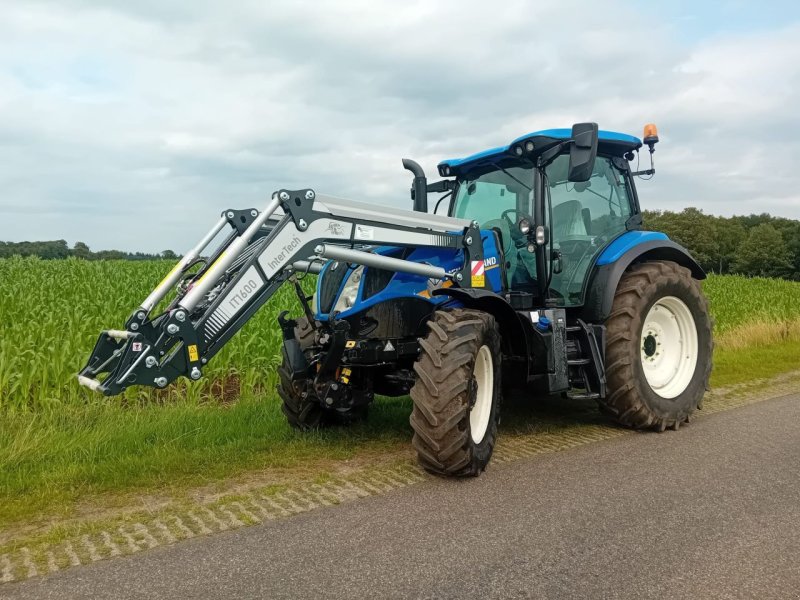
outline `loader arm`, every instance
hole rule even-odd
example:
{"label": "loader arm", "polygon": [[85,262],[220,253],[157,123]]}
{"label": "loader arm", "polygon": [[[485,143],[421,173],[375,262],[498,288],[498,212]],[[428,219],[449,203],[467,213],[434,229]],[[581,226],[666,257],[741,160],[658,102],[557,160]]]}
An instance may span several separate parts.
{"label": "loader arm", "polygon": [[[411,273],[439,280],[449,279],[457,286],[470,282],[470,266],[473,261],[483,261],[483,251],[478,224],[467,220],[372,205],[333,197],[317,196],[312,189],[294,191],[277,191],[261,213],[253,209],[225,211],[215,225],[180,261],[131,315],[123,330],[103,330],[87,364],[77,376],[81,384],[107,395],[116,395],[134,384],[163,388],[182,375],[194,380],[199,379],[206,364],[295,271],[317,272],[321,261],[333,259]],[[464,250],[461,270],[449,273],[442,268],[370,253],[369,247],[383,245]],[[203,267],[162,313],[153,314],[155,307],[184,279],[209,244],[227,227],[232,229],[214,251],[210,252]],[[275,216],[279,208],[284,212],[277,222]]]}

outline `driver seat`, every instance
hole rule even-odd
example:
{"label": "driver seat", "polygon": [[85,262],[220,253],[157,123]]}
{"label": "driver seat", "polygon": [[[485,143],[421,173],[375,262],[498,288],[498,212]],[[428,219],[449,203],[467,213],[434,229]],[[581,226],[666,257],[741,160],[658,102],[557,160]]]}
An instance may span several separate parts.
{"label": "driver seat", "polygon": [[583,208],[581,202],[577,200],[569,200],[553,206],[553,239],[556,240],[575,235],[588,235],[589,233],[586,229],[586,223],[583,214]]}

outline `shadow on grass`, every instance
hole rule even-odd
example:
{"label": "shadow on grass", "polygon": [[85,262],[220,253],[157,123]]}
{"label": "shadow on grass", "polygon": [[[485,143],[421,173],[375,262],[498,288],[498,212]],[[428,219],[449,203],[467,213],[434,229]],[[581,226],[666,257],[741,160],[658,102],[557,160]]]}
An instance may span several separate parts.
{"label": "shadow on grass", "polygon": [[[500,434],[532,434],[585,425],[613,425],[612,421],[600,412],[596,402],[592,400],[572,400],[558,396],[538,396],[524,390],[515,390],[504,395],[501,411],[501,421]],[[412,432],[408,421],[412,408],[412,403],[409,397],[395,398],[382,398],[377,398],[371,407],[368,421],[352,429],[339,429],[340,435],[375,435],[377,439],[388,436],[400,439],[410,439]]]}

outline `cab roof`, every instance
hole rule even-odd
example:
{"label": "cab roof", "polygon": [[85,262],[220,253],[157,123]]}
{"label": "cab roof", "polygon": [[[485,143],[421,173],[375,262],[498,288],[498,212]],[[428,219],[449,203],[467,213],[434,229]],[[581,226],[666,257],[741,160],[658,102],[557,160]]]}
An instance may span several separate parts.
{"label": "cab roof", "polygon": [[[488,149],[463,158],[446,159],[438,164],[439,175],[446,176],[458,175],[465,172],[500,161],[506,164],[506,160],[518,161],[519,157],[515,155],[513,149],[530,141],[534,143],[534,149],[542,148],[560,140],[570,139],[572,135],[572,130],[567,128],[559,128],[536,131],[517,138],[507,145]],[[639,149],[642,145],[641,140],[637,137],[622,133],[600,130],[598,134],[598,153],[614,156],[623,156],[626,152]]]}

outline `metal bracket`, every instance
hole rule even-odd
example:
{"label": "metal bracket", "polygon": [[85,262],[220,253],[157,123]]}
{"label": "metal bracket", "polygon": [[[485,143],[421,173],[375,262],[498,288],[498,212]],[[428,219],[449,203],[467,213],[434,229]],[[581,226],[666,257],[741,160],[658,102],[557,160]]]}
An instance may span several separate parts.
{"label": "metal bracket", "polygon": [[252,222],[258,215],[259,211],[253,208],[239,210],[235,209],[228,209],[222,213],[222,216],[226,218],[228,223],[237,231],[238,235],[242,235],[247,229]]}
{"label": "metal bracket", "polygon": [[284,212],[290,216],[298,230],[305,231],[314,219],[313,210],[313,206],[316,195],[313,189],[291,190],[281,189],[277,194]]}
{"label": "metal bracket", "polygon": [[465,229],[462,240],[464,248],[464,264],[461,269],[456,275],[456,282],[461,287],[488,288],[485,271],[481,269],[484,274],[481,282],[477,277],[473,277],[473,263],[479,263],[482,268],[484,263],[483,245],[480,228],[478,223],[474,221]]}

